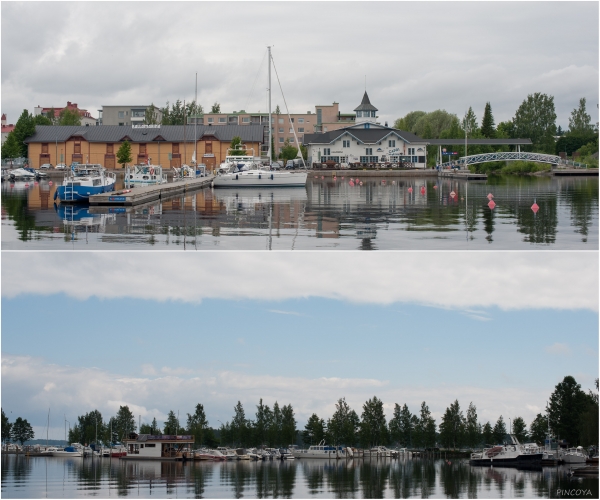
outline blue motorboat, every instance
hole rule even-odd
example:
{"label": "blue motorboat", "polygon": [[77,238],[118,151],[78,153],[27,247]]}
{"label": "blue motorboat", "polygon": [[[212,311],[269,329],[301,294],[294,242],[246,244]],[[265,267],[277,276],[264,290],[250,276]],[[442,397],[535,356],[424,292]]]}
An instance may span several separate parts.
{"label": "blue motorboat", "polygon": [[85,202],[89,201],[89,197],[93,195],[114,191],[116,180],[116,173],[108,172],[101,164],[73,164],[70,171],[65,177],[63,184],[57,187],[54,197],[62,202]]}

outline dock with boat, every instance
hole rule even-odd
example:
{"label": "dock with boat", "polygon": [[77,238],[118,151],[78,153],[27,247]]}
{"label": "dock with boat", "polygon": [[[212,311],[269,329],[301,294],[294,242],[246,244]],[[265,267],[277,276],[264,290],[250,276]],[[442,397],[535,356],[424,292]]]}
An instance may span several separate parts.
{"label": "dock with boat", "polygon": [[144,186],[134,187],[107,193],[98,194],[89,197],[89,205],[94,206],[134,206],[146,203],[171,197],[178,194],[191,192],[211,185],[215,176],[209,175],[208,176],[182,180],[178,180],[174,182]]}

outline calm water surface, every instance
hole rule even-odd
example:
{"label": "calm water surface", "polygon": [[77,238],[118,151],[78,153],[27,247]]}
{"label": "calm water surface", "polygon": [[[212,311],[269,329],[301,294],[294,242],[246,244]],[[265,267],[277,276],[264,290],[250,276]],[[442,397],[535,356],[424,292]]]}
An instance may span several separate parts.
{"label": "calm water surface", "polygon": [[1,493],[3,498],[69,498],[92,496],[104,498],[112,496],[206,498],[313,498],[405,498],[409,497],[428,498],[560,498],[559,490],[580,491],[579,498],[599,498],[598,478],[568,478],[565,468],[547,468],[537,471],[524,471],[511,468],[470,467],[467,460],[455,460],[449,463],[444,460],[405,459],[389,461],[362,460],[349,461],[302,460],[279,462],[191,462],[185,463],[173,462],[125,461],[102,459],[28,458],[11,455],[2,457],[2,480]]}
{"label": "calm water surface", "polygon": [[[358,185],[350,186],[348,176],[336,180],[316,178],[311,174],[305,188],[245,189],[206,189],[139,207],[125,208],[55,206],[52,199],[57,184],[46,181],[26,186],[24,182],[2,183],[2,225],[1,236],[3,249],[105,249],[250,250],[330,249],[365,250],[534,249],[598,249],[598,177],[493,178],[485,182],[429,178],[362,178]],[[490,192],[496,205],[493,209],[488,206]],[[531,208],[535,201],[539,207],[537,214]]]}

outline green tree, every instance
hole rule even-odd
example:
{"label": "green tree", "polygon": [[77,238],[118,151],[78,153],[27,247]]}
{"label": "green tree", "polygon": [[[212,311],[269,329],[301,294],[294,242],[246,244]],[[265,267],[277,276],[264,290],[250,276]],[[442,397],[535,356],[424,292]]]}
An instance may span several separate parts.
{"label": "green tree", "polygon": [[361,415],[360,434],[362,444],[369,447],[382,444],[387,444],[388,438],[387,429],[387,425],[383,408],[383,402],[375,396],[363,404],[363,411]]}
{"label": "green tree", "polygon": [[202,404],[198,403],[196,406],[194,414],[187,414],[187,431],[191,434],[195,436],[195,444],[202,446],[204,443],[204,437],[206,430],[208,427],[208,421],[207,421],[204,408]]}
{"label": "green tree", "polygon": [[389,433],[392,443],[402,443],[402,437],[403,439],[402,430],[402,409],[399,404],[395,403],[392,417],[388,423]]}
{"label": "green tree", "polygon": [[145,109],[145,113],[144,124],[147,125],[153,125],[158,124],[158,113],[159,109],[152,103],[150,106]]}
{"label": "green tree", "polygon": [[494,432],[492,427],[489,421],[483,425],[482,432],[482,437],[484,445],[487,445],[496,444],[494,440]]}
{"label": "green tree", "polygon": [[58,121],[58,125],[65,126],[77,126],[81,125],[81,118],[79,113],[76,109],[72,110],[68,108],[63,108],[59,115]]}
{"label": "green tree", "polygon": [[325,438],[325,423],[324,419],[319,418],[314,412],[309,418],[302,434],[304,443],[308,445],[318,444],[320,442]]}
{"label": "green tree", "polygon": [[490,102],[487,102],[486,104],[482,121],[481,130],[482,135],[487,138],[495,138],[495,125]]}
{"label": "green tree", "polygon": [[298,149],[290,144],[289,139],[286,138],[284,144],[278,158],[285,160],[285,161],[294,159],[298,157]]}
{"label": "green tree", "polygon": [[19,158],[22,154],[22,150],[16,138],[14,130],[9,133],[5,142],[2,146],[1,151],[1,158],[6,159]]}
{"label": "green tree", "polygon": [[267,420],[269,412],[271,411],[267,411],[269,405],[264,405],[262,398],[260,398],[255,415],[254,427],[255,443],[260,446],[267,442],[267,432],[268,424]]}
{"label": "green tree", "polygon": [[29,424],[27,420],[20,417],[18,417],[12,425],[11,434],[11,440],[15,442],[19,442],[21,446],[27,441],[34,439],[35,435],[31,425]]}
{"label": "green tree", "polygon": [[591,122],[591,116],[586,111],[586,97],[580,99],[579,107],[572,110],[569,120],[569,133],[577,135],[588,135],[593,132],[593,126]]}
{"label": "green tree", "polygon": [[172,409],[170,410],[167,417],[167,420],[165,421],[163,433],[166,435],[174,435],[181,434],[185,432],[185,430],[180,428],[180,425],[177,416]]}
{"label": "green tree", "polygon": [[465,425],[465,419],[459,405],[458,401],[456,400],[446,409],[439,427],[440,433],[440,440],[444,447],[449,448],[451,445],[455,450],[456,447],[461,445],[464,433]]}
{"label": "green tree", "polygon": [[521,443],[526,442],[528,438],[527,427],[525,422],[522,417],[518,416],[519,417],[515,417],[512,423],[512,432],[519,441]]}
{"label": "green tree", "polygon": [[494,426],[493,431],[493,439],[495,444],[500,444],[504,442],[505,436],[507,434],[506,427],[504,420],[502,415],[501,415]]}
{"label": "green tree", "polygon": [[282,426],[281,431],[282,439],[282,443],[285,447],[291,444],[295,444],[296,440],[296,422],[292,405],[288,404],[283,406],[281,411],[282,417]]}
{"label": "green tree", "polygon": [[548,421],[547,416],[538,413],[535,418],[532,422],[530,426],[530,439],[534,442],[540,445],[544,444],[546,435],[548,434]]}
{"label": "green tree", "polygon": [[471,106],[469,108],[462,120],[462,127],[463,131],[467,130],[469,136],[473,135],[479,130],[477,124],[477,118]]}
{"label": "green tree", "polygon": [[27,110],[23,110],[22,114],[17,121],[12,132],[14,134],[15,140],[19,148],[19,153],[16,157],[28,157],[28,146],[23,141],[35,133],[35,124],[32,115]]}
{"label": "green tree", "polygon": [[516,138],[515,123],[511,120],[499,123],[496,128],[496,138]]}
{"label": "green tree", "polygon": [[185,109],[186,107],[186,114],[189,118],[191,116],[195,117],[203,114],[203,107],[194,100],[186,104]]}
{"label": "green tree", "polygon": [[275,111],[273,112],[277,115],[281,114],[281,111],[279,105],[277,105]]}
{"label": "green tree", "polygon": [[335,405],[336,409],[332,417],[328,422],[327,427],[328,436],[332,444],[345,444],[350,446],[355,444],[360,423],[358,416],[355,411],[350,408],[344,398],[340,398]]}
{"label": "green tree", "polygon": [[77,421],[73,427],[69,432],[69,442],[78,442],[84,444],[96,443],[96,436],[98,436],[98,441],[105,441],[106,430],[101,413],[97,410],[93,411],[77,417]]}
{"label": "green tree", "polygon": [[599,441],[599,429],[598,425],[599,419],[599,397],[598,393],[599,385],[599,379],[595,379],[596,392],[589,391],[588,396],[587,407],[583,412],[580,419],[579,430],[580,443],[584,446],[597,445]]}
{"label": "green tree", "polygon": [[468,407],[466,415],[465,430],[465,435],[467,444],[472,448],[476,447],[479,443],[481,439],[480,431],[480,427],[478,423],[476,406],[471,402]]}
{"label": "green tree", "polygon": [[239,400],[234,409],[234,416],[232,420],[231,427],[231,431],[233,435],[234,442],[244,446],[247,433],[248,422],[245,416],[245,412],[242,404]]}
{"label": "green tree", "polygon": [[58,118],[57,120],[56,113],[54,107],[51,107],[45,114],[46,118],[50,119],[51,125],[56,125],[58,122]]}
{"label": "green tree", "polygon": [[42,114],[35,116],[33,120],[35,125],[50,126],[54,125],[54,124],[51,119],[46,116]]}
{"label": "green tree", "polygon": [[579,431],[581,416],[588,406],[588,397],[581,387],[572,376],[565,376],[562,382],[556,385],[554,391],[550,396],[547,408],[549,419],[550,427],[557,437],[567,440],[571,445],[575,446],[579,444]]}
{"label": "green tree", "polygon": [[282,427],[283,421],[282,413],[277,401],[276,401],[273,406],[272,416],[270,420],[270,424],[268,432],[269,441],[272,446],[277,446],[282,444]]}
{"label": "green tree", "polygon": [[419,119],[427,115],[427,113],[423,111],[411,111],[406,115],[402,118],[397,119],[394,123],[393,128],[404,131],[412,132],[415,126]]}
{"label": "green tree", "polygon": [[8,441],[10,438],[12,425],[2,409],[1,412],[1,438],[3,442]]}
{"label": "green tree", "polygon": [[212,105],[211,109],[211,113],[220,113],[220,104],[217,102],[216,102]]}
{"label": "green tree", "polygon": [[113,434],[116,434],[120,440],[122,440],[127,437],[128,437],[129,433],[136,431],[136,424],[134,416],[127,405],[120,407],[113,421],[112,427],[113,429]]}
{"label": "green tree", "polygon": [[530,138],[533,144],[535,150],[546,152],[552,154],[554,151],[554,137],[556,134],[556,116],[553,96],[549,96],[541,93],[536,93],[527,97],[517,110],[513,120],[515,129],[516,136],[522,138]]}
{"label": "green tree", "polygon": [[408,408],[406,404],[404,404],[401,411],[400,416],[400,424],[401,442],[404,447],[408,447],[412,445],[412,435],[414,427],[413,419],[414,415],[412,415]]}
{"label": "green tree", "polygon": [[154,417],[150,427],[150,434],[155,435],[160,435],[161,433],[160,429],[159,429],[157,421],[155,417]]}
{"label": "green tree", "polygon": [[241,147],[243,144],[241,138],[238,136],[234,136],[230,144],[230,149],[228,153],[229,154],[233,156],[242,156],[247,155],[247,151]]}
{"label": "green tree", "polygon": [[131,147],[130,143],[126,140],[122,144],[118,150],[116,155],[118,164],[121,164],[122,168],[125,168],[126,164],[130,163],[132,160],[132,154]]}

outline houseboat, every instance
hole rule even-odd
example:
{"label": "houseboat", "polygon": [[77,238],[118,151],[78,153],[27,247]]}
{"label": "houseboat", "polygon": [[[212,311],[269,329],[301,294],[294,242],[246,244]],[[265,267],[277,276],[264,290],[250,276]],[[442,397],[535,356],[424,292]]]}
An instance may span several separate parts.
{"label": "houseboat", "polygon": [[185,449],[191,449],[195,440],[194,436],[188,435],[161,435],[139,434],[131,433],[128,439],[124,439],[124,444],[127,450],[127,456],[121,459],[172,460],[182,460],[193,459],[193,454]]}

